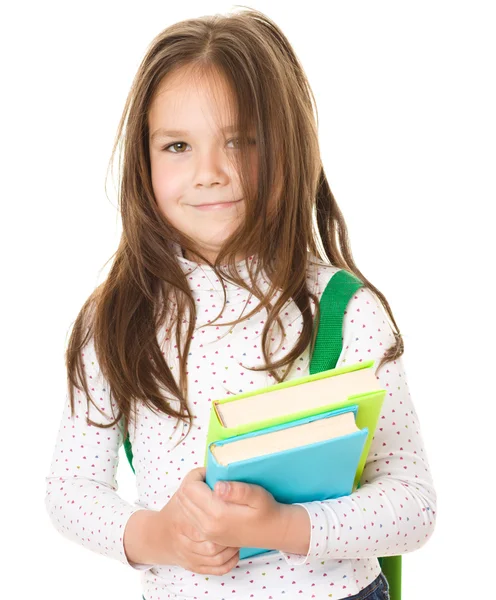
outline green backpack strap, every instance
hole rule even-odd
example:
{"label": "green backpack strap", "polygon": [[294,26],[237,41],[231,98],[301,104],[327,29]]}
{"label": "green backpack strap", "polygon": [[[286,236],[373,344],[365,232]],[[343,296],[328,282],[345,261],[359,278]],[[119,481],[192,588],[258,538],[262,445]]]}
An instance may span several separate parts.
{"label": "green backpack strap", "polygon": [[[342,350],[342,339],[344,312],[351,299],[357,290],[364,285],[355,275],[341,268],[332,276],[323,293],[320,300],[320,307],[321,313],[315,345],[310,364],[310,374],[335,368]],[[401,579],[402,555],[378,558],[381,569],[388,581],[390,600],[401,600]]]}
{"label": "green backpack strap", "polygon": [[310,375],[326,370],[335,368],[342,349],[342,337],[344,314],[345,309],[354,293],[364,284],[349,271],[341,270],[335,273],[328,283],[320,299],[320,323],[314,325],[319,327],[310,366]]}
{"label": "green backpack strap", "polygon": [[402,578],[402,555],[393,556],[383,557],[378,559],[382,570],[389,584],[389,594],[390,600],[401,600]]}
{"label": "green backpack strap", "polygon": [[133,466],[133,456],[132,447],[130,439],[129,432],[127,432],[127,436],[124,442],[124,446],[125,452],[132,470],[135,474],[135,470]]}

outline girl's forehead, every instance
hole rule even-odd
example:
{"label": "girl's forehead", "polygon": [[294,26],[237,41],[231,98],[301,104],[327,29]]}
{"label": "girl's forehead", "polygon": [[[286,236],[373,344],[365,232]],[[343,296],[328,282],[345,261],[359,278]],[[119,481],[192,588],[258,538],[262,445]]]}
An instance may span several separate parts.
{"label": "girl's forehead", "polygon": [[[235,99],[230,88],[224,80],[205,75],[203,77],[193,76],[188,77],[188,73],[170,73],[160,84],[152,100],[149,110],[149,121],[159,123],[165,129],[187,129],[187,127],[177,126],[187,121],[204,121],[205,114],[214,115],[215,123],[221,128],[227,128],[234,124],[236,112]],[[163,122],[166,118],[167,122]]]}
{"label": "girl's forehead", "polygon": [[210,98],[228,103],[232,103],[234,98],[233,91],[224,76],[220,72],[212,71],[199,73],[191,69],[182,68],[168,74],[163,78],[158,87],[155,96],[156,99],[161,98],[166,100],[176,100],[180,97],[187,97],[203,99]]}

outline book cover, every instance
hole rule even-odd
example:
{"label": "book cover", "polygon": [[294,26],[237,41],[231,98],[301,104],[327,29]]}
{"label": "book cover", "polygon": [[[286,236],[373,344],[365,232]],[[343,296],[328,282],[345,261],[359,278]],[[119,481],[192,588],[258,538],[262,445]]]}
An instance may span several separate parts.
{"label": "book cover", "polygon": [[[356,419],[359,407],[355,404],[347,407],[326,412],[226,439],[213,442],[208,446],[207,457],[206,482],[212,490],[218,480],[239,481],[260,485],[269,491],[277,501],[288,504],[337,498],[351,493],[369,431],[366,427],[345,435],[245,460],[240,460],[228,465],[220,465],[211,451],[212,444],[221,445],[228,444],[233,441],[262,435],[269,432],[295,427],[302,424],[352,411]],[[272,549],[250,548],[240,548],[240,559],[275,550]]]}

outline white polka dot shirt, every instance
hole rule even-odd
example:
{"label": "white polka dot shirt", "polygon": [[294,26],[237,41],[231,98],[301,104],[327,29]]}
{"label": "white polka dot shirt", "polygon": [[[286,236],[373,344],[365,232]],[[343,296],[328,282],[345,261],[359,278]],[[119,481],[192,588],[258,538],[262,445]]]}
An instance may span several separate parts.
{"label": "white polka dot shirt", "polygon": [[[277,383],[267,372],[252,372],[243,367],[262,365],[261,336],[267,313],[265,309],[233,328],[221,325],[253,309],[257,300],[229,281],[219,282],[210,268],[185,259],[177,245],[173,247],[197,303],[197,322],[188,359],[188,400],[195,418],[192,432],[173,450],[175,443],[186,435],[187,426],[166,415],[157,416],[140,404],[130,432],[136,475],[137,500],[132,504],[119,496],[116,477],[119,449],[125,439],[118,427],[103,429],[86,425],[87,405],[83,393],[76,390],[76,415],[72,419],[67,395],[49,471],[45,503],[53,525],[65,537],[97,553],[119,561],[140,572],[145,600],[215,600],[328,599],[337,600],[355,595],[374,580],[381,571],[377,557],[407,553],[420,548],[430,537],[435,526],[436,495],[413,401],[410,395],[402,359],[384,365],[376,375],[387,394],[358,490],[346,497],[319,502],[302,503],[311,520],[310,546],[306,556],[277,551],[241,560],[234,569],[222,576],[197,574],[174,565],[142,565],[129,562],[124,552],[123,535],[127,521],[139,509],[159,510],[171,499],[187,472],[203,464],[211,401]],[[343,348],[336,367],[374,359],[376,368],[385,351],[394,343],[393,332],[381,303],[372,292],[361,287],[349,302],[343,322]],[[84,364],[93,398],[106,415],[111,415],[115,405],[109,399],[109,388],[100,371],[91,341],[84,350]],[[294,302],[289,302],[282,312],[286,335],[281,343],[274,343],[272,359],[287,354],[301,332],[302,317]],[[313,257],[308,272],[308,288],[319,297],[338,268]],[[164,327],[158,338],[173,374],[178,374],[178,359],[173,331]],[[308,349],[296,361],[288,379],[310,374]],[[222,307],[224,284],[228,302],[220,320],[210,326]],[[236,264],[240,273],[249,281],[246,261]],[[90,405],[92,420],[105,419]],[[261,285],[269,285],[262,277]]]}

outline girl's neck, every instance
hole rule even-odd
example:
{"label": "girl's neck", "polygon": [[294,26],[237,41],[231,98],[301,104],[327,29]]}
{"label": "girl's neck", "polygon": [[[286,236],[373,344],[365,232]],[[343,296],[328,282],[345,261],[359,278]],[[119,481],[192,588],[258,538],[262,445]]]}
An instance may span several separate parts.
{"label": "girl's neck", "polygon": [[[193,262],[202,265],[206,265],[199,257],[193,254],[189,253],[187,253],[181,246],[181,254],[183,258],[191,262]],[[244,257],[240,255],[238,255],[235,262],[238,264],[244,262]],[[209,258],[214,262],[215,258],[213,255]]]}

